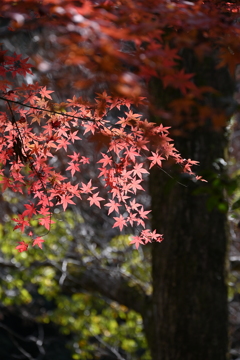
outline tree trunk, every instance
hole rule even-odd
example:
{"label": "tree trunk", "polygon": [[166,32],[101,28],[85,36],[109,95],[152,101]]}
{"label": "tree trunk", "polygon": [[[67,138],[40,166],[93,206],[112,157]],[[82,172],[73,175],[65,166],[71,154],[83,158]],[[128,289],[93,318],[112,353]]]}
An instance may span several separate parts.
{"label": "tree trunk", "polygon": [[[152,244],[153,312],[153,329],[149,338],[153,360],[226,360],[228,349],[228,325],[226,277],[227,229],[226,214],[216,209],[207,210],[206,202],[210,195],[195,192],[200,186],[210,190],[209,184],[189,182],[188,187],[175,183],[172,187],[167,186],[168,180],[166,174],[159,169],[155,169],[150,175],[150,191],[152,198],[152,225],[157,231],[164,234],[164,241],[160,244]],[[200,128],[196,128],[188,138],[175,138],[175,145],[182,155],[200,161],[202,169],[213,170],[212,164],[218,158],[223,158],[226,144],[223,132]]]}

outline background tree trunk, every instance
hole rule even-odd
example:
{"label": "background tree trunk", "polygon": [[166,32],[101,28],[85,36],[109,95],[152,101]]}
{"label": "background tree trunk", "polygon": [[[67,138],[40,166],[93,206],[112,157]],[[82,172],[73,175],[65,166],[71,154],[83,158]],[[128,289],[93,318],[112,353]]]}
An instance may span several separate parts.
{"label": "background tree trunk", "polygon": [[[177,183],[171,186],[165,174],[160,169],[153,169],[150,178],[150,191],[152,198],[152,225],[157,231],[164,234],[165,240],[160,244],[152,244],[153,308],[153,322],[154,330],[150,346],[154,360],[223,360],[227,358],[228,346],[228,325],[227,302],[226,271],[227,234],[226,215],[215,208],[208,212],[206,204],[209,195],[203,194],[194,194],[196,189],[207,185],[191,182],[185,187]],[[200,128],[196,128],[189,137],[175,138],[175,145],[182,155],[200,161],[201,167],[210,170],[214,161],[218,158],[223,158],[226,143],[223,132]]]}

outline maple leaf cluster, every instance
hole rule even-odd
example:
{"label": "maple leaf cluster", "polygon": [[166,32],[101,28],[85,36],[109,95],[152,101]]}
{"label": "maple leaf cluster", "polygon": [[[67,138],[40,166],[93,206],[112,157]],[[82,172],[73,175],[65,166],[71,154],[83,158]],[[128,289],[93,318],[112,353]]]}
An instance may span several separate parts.
{"label": "maple leaf cluster", "polygon": [[[162,162],[170,158],[182,166],[183,171],[193,175],[191,167],[195,162],[183,159],[174,147],[168,131],[168,127],[150,122],[137,113],[133,112],[134,99],[113,98],[105,92],[96,96],[95,103],[87,103],[80,98],[73,97],[60,105],[65,108],[64,112],[55,111],[57,105],[52,102],[51,90],[37,84],[23,85],[14,89],[9,89],[11,85],[7,80],[3,86],[4,78],[9,71],[13,78],[17,74],[24,75],[32,70],[26,60],[16,55],[9,57],[3,50],[0,55],[4,59],[0,65],[0,73],[3,79],[0,98],[5,106],[5,111],[0,111],[0,181],[3,192],[7,190],[27,196],[32,197],[32,201],[24,205],[25,210],[12,220],[17,223],[14,228],[33,236],[31,225],[31,219],[36,218],[38,223],[49,231],[51,226],[53,209],[60,206],[65,211],[69,205],[74,205],[76,198],[87,200],[90,206],[108,207],[108,215],[113,214],[113,227],[117,227],[122,231],[125,226],[142,229],[131,241],[138,248],[139,244],[146,244],[153,241],[162,242],[162,235],[145,228],[150,210],[146,210],[142,204],[136,202],[136,194],[140,191],[144,191],[143,183],[150,170],[153,166],[162,166]],[[100,144],[101,149],[99,163],[99,177],[103,182],[108,192],[108,198],[102,198],[101,189],[92,185],[92,179],[87,183],[82,182],[74,183],[73,179],[78,172],[90,162],[90,158],[70,149],[76,141],[88,141],[89,136]],[[68,160],[67,166],[64,173],[71,173],[68,177],[51,165],[51,160],[60,152],[65,153]],[[124,110],[124,116],[111,120],[109,115],[113,109]],[[41,247],[44,240],[40,237],[34,237],[32,245]],[[28,250],[28,244],[22,242],[16,247],[20,252]]]}
{"label": "maple leaf cluster", "polygon": [[[84,77],[71,79],[76,88],[82,88],[94,82],[107,82],[109,87],[116,93],[126,96],[140,96],[142,89],[140,83],[142,79],[148,80],[153,77],[160,77],[165,87],[170,86],[180,90],[184,96],[189,91],[197,91],[196,87],[193,82],[193,75],[178,66],[182,59],[180,54],[183,48],[191,48],[201,62],[205,54],[209,55],[213,47],[219,48],[221,53],[219,67],[228,65],[230,70],[234,70],[236,65],[239,61],[239,36],[238,15],[240,11],[240,7],[237,1],[229,2],[218,0],[195,1],[173,0],[137,0],[77,1],[50,0],[42,1],[34,0],[16,1],[2,0],[1,16],[11,19],[10,26],[11,31],[22,29],[34,29],[37,25],[55,32],[55,36],[50,41],[52,47],[57,42],[57,54],[49,62],[52,70],[61,63],[67,66],[75,66],[80,64],[94,75],[91,79]],[[41,57],[35,57],[40,69],[41,67]]]}
{"label": "maple leaf cluster", "polygon": [[[2,0],[1,16],[9,19],[9,31],[27,30],[40,26],[46,36],[39,34],[40,46],[46,44],[54,49],[43,56],[48,60],[50,70],[56,69],[60,71],[63,88],[70,88],[66,79],[70,79],[71,87],[75,90],[93,86],[93,82],[102,84],[109,90],[96,95],[94,102],[88,102],[75,96],[60,104],[55,104],[52,99],[54,91],[35,83],[16,87],[12,78],[31,74],[31,66],[26,58],[16,54],[9,56],[6,51],[0,49],[0,98],[5,108],[0,114],[0,179],[2,191],[10,190],[31,198],[22,213],[14,217],[15,229],[32,233],[31,222],[33,218],[49,231],[51,227],[53,210],[58,207],[64,210],[76,203],[77,198],[99,208],[105,208],[113,222],[113,227],[122,230],[129,226],[140,231],[131,242],[137,247],[153,241],[162,241],[162,235],[145,228],[150,211],[138,202],[138,193],[144,192],[144,182],[153,166],[162,167],[163,162],[169,159],[178,165],[182,171],[193,176],[192,168],[197,162],[182,158],[169,135],[169,127],[151,122],[144,118],[136,106],[146,104],[157,117],[162,117],[180,131],[190,130],[210,122],[218,129],[226,125],[226,116],[209,104],[208,94],[219,96],[218,92],[199,78],[199,74],[194,74],[195,67],[186,65],[185,51],[189,52],[197,64],[210,57],[216,58],[216,69],[227,66],[232,75],[239,61],[239,17],[240,7],[236,2],[212,1],[157,0],[81,1],[30,0],[14,2]],[[161,83],[162,91],[171,94],[161,109],[155,107],[146,85],[154,77]],[[80,178],[79,174],[84,172],[88,165],[94,161],[99,170],[99,180]],[[96,143],[97,155],[76,151],[74,144],[83,142]],[[66,168],[58,169],[56,158],[64,157]],[[36,66],[40,72],[42,57],[38,54],[34,58]],[[17,250],[26,251],[28,247],[21,243]],[[33,243],[39,246],[43,244],[35,238]],[[79,76],[72,75],[76,66]],[[101,189],[99,183],[103,183],[105,190]],[[196,180],[205,181],[197,175]],[[149,102],[144,97],[147,93]]]}

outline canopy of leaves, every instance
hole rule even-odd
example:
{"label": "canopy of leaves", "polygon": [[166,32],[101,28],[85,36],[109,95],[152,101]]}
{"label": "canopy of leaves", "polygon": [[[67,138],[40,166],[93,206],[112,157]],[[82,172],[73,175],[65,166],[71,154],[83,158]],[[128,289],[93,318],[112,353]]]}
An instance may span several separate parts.
{"label": "canopy of leaves", "polygon": [[[73,2],[58,4],[44,1],[40,7],[38,2],[27,1],[19,3],[6,2],[1,15],[13,17],[10,30],[21,30],[34,25],[31,17],[47,28],[51,28],[54,17],[54,32],[58,35],[59,49],[57,53],[63,67],[81,62],[80,58],[74,53],[74,61],[65,58],[76,42],[83,44],[84,52],[90,46],[95,53],[99,51],[104,62],[111,46],[115,48],[108,62],[114,64],[114,75],[128,77],[127,73],[123,72],[124,64],[138,68],[136,80],[129,82],[131,93],[109,88],[112,93],[111,97],[106,91],[97,94],[93,103],[76,96],[59,104],[52,102],[52,91],[36,83],[16,86],[15,77],[31,74],[31,65],[19,55],[9,56],[5,50],[1,51],[1,99],[5,108],[1,113],[1,182],[3,191],[9,190],[32,198],[23,212],[13,219],[16,223],[15,228],[34,237],[32,245],[42,248],[43,237],[36,237],[29,221],[34,217],[49,231],[51,227],[53,210],[60,205],[65,212],[69,205],[74,205],[77,198],[85,198],[91,206],[101,207],[105,200],[101,195],[97,186],[93,186],[91,178],[86,184],[77,175],[91,161],[89,157],[72,150],[78,141],[95,142],[101,156],[96,163],[101,164],[99,176],[103,184],[108,190],[107,206],[110,214],[115,212],[113,228],[117,227],[122,231],[125,226],[138,227],[140,232],[131,242],[137,246],[153,241],[162,242],[162,235],[144,228],[150,210],[145,210],[141,203],[132,202],[137,192],[144,190],[142,183],[146,175],[153,166],[162,166],[162,161],[171,159],[183,172],[194,175],[190,166],[197,165],[196,161],[183,159],[174,146],[168,135],[168,128],[149,121],[136,111],[136,105],[149,105],[141,95],[139,78],[147,80],[144,69],[139,62],[151,49],[157,58],[154,62],[155,69],[151,75],[160,76],[164,87],[177,88],[184,97],[190,96],[200,100],[203,93],[210,90],[203,87],[197,88],[192,79],[194,74],[186,74],[183,69],[179,70],[180,58],[175,49],[171,49],[166,43],[173,45],[172,33],[167,41],[159,27],[159,18],[153,14],[154,2],[146,7],[142,2],[123,4],[119,7],[112,4],[93,4],[89,2],[77,5]],[[91,37],[91,47],[83,33],[97,22],[101,30],[100,34],[108,39],[106,43],[100,38],[100,49],[98,40]],[[192,21],[199,17],[199,12],[187,5],[172,5],[178,12],[178,18],[183,22],[185,11],[189,12],[188,17]],[[68,160],[65,171],[71,173],[72,180],[53,166],[57,156],[66,156]],[[174,27],[173,9],[163,1],[159,10],[167,11],[169,24]],[[149,26],[148,38],[141,32],[137,10],[145,20],[144,33]],[[90,62],[85,62],[84,67],[90,69],[96,82],[98,78],[98,70],[92,67],[92,56]],[[21,241],[17,246],[19,253],[28,250],[29,244]],[[61,22],[67,30],[70,25],[74,26],[67,38],[62,33]],[[124,51],[124,45],[130,41],[134,47],[134,52]],[[117,16],[120,11],[125,21],[118,23]],[[116,25],[121,27],[117,37],[113,36]],[[100,61],[100,74],[106,71],[104,64]],[[207,14],[203,25],[200,21],[199,30],[208,23]],[[190,33],[193,27],[188,23],[184,25]],[[157,64],[157,60],[163,57],[166,62]],[[108,80],[113,76],[108,66]],[[162,23],[161,28],[167,27],[167,23]],[[124,116],[116,116],[118,110]],[[122,82],[117,76],[117,84]],[[123,30],[123,26],[127,26],[127,31]],[[124,44],[120,52],[120,43]],[[133,65],[132,58],[137,59]],[[76,32],[80,36],[76,40]],[[116,95],[129,96],[124,98]],[[21,18],[21,25],[17,22]],[[129,9],[133,10],[130,16]]]}

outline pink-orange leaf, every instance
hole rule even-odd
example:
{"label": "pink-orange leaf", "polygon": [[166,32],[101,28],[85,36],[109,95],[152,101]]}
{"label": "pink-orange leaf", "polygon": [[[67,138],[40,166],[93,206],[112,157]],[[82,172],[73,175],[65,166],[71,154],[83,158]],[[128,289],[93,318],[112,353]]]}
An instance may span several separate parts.
{"label": "pink-orange leaf", "polygon": [[104,198],[98,196],[99,192],[96,193],[91,196],[89,197],[88,198],[89,202],[90,200],[90,206],[92,206],[94,204],[100,208],[101,208],[100,200],[101,201],[105,200],[104,199]]}
{"label": "pink-orange leaf", "polygon": [[28,249],[28,244],[23,241],[20,241],[18,246],[14,247],[20,252],[27,251]]}
{"label": "pink-orange leaf", "polygon": [[113,226],[113,228],[115,227],[119,227],[122,232],[123,227],[126,226],[127,222],[125,218],[124,219],[123,215],[118,216],[120,217],[114,217],[115,222]]}
{"label": "pink-orange leaf", "polygon": [[36,237],[38,238],[35,238],[33,242],[33,246],[37,245],[41,250],[42,248],[42,243],[46,240],[44,240],[40,237]]}

